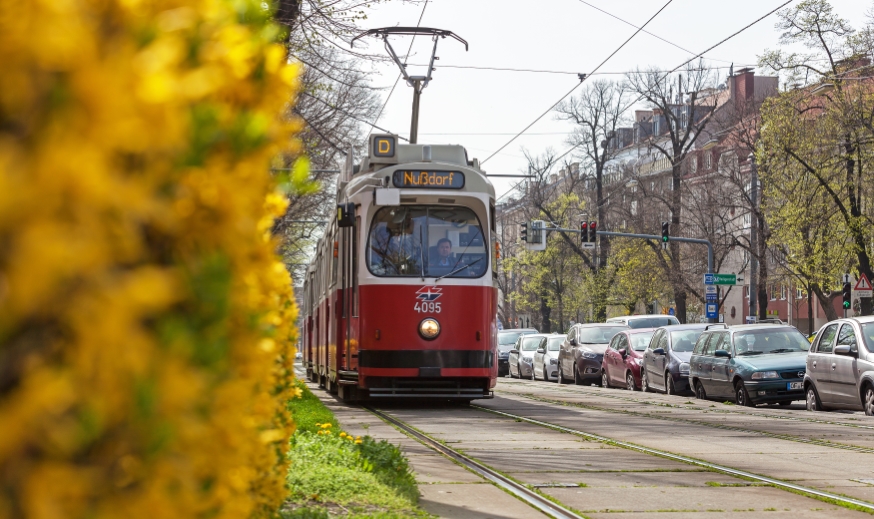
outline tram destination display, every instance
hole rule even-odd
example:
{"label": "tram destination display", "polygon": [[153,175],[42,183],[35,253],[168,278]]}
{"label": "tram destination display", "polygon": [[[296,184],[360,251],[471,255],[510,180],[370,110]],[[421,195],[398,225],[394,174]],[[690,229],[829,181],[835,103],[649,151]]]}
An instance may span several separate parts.
{"label": "tram destination display", "polygon": [[450,189],[462,189],[465,184],[465,178],[463,173],[459,171],[429,170],[396,170],[393,174],[393,186],[400,188]]}

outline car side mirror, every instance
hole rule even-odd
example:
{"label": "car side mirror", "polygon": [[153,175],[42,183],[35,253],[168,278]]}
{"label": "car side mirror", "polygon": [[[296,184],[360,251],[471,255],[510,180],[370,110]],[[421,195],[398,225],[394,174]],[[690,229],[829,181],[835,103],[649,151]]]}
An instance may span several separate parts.
{"label": "car side mirror", "polygon": [[569,343],[572,346],[576,346],[577,344],[577,343],[576,339],[571,339],[570,338]]}
{"label": "car side mirror", "polygon": [[516,349],[512,349],[508,352],[511,354],[518,354],[519,352],[520,351]]}
{"label": "car side mirror", "polygon": [[627,349],[624,348],[617,351],[624,359],[627,355]]}
{"label": "car side mirror", "polygon": [[833,350],[834,354],[838,355],[849,356],[854,356],[854,354],[851,350],[851,347],[848,345],[838,345],[840,346],[835,346]]}
{"label": "car side mirror", "polygon": [[715,357],[729,358],[732,356],[731,355],[728,351],[720,349],[715,351],[714,354]]}
{"label": "car side mirror", "polygon": [[545,353],[545,349],[543,348],[538,348],[536,351],[536,353],[543,354]]}
{"label": "car side mirror", "polygon": [[662,348],[657,348],[653,350],[653,354],[658,355],[665,355],[665,350]]}

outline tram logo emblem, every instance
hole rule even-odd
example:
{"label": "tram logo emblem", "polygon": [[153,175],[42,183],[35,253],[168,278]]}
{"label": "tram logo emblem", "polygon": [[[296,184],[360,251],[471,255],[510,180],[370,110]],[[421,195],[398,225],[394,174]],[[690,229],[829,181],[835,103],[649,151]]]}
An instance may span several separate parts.
{"label": "tram logo emblem", "polygon": [[421,288],[415,293],[417,294],[416,298],[422,301],[434,301],[438,299],[442,294],[442,289],[435,286],[425,286]]}

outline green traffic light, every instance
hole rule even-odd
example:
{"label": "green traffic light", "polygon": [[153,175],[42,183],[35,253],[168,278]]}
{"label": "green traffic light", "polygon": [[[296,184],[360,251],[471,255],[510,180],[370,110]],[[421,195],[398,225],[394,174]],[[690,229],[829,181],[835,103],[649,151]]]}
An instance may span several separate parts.
{"label": "green traffic light", "polygon": [[843,308],[845,309],[849,309],[850,307],[850,302],[846,301],[844,302],[843,303]]}
{"label": "green traffic light", "polygon": [[664,242],[668,242],[669,240],[667,236],[664,236],[663,239]]}

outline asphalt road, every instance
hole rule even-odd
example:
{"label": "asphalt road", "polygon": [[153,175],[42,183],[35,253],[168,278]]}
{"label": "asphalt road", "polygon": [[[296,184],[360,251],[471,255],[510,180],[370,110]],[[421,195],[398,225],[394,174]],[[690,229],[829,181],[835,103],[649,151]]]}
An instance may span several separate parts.
{"label": "asphalt road", "polygon": [[[501,378],[493,399],[476,401],[472,407],[449,405],[378,404],[373,406],[473,459],[541,492],[583,516],[592,518],[745,517],[764,512],[771,518],[871,517],[865,513],[768,485],[710,470],[703,467],[623,447],[611,441],[597,441],[491,412],[500,411],[643,447],[692,458],[874,503],[874,420],[859,413],[808,413],[803,406],[744,408],[717,402],[702,402],[691,396],[676,396]],[[402,444],[419,479],[422,506],[435,515],[461,519],[544,517],[540,512],[395,429],[360,407],[343,405],[319,390],[315,391],[333,408],[344,428],[356,434],[369,434]]]}

